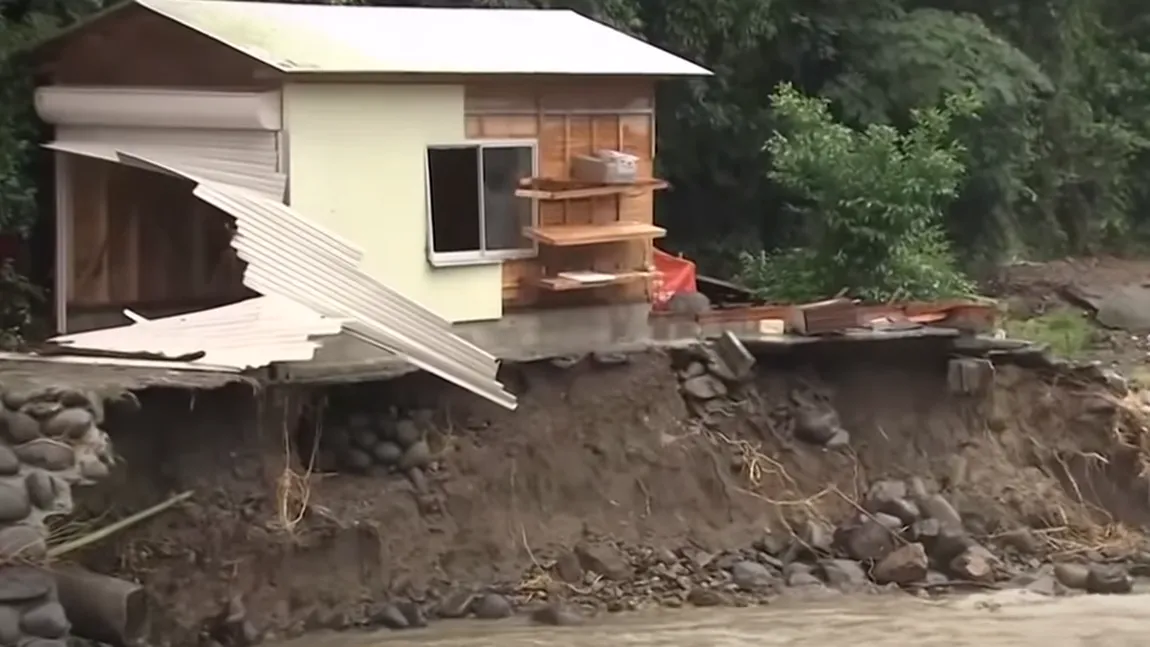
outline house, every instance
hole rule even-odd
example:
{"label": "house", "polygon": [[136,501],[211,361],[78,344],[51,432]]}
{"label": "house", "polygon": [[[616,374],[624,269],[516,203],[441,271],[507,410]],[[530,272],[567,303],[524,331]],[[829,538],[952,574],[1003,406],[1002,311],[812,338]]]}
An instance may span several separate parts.
{"label": "house", "polygon": [[[570,320],[568,313],[591,308],[624,307],[643,315],[652,293],[652,242],[666,232],[653,224],[653,191],[666,186],[653,177],[655,83],[662,78],[708,75],[705,69],[570,11],[391,8],[190,0],[132,0],[101,13],[40,46],[44,84],[36,90],[36,109],[55,132],[57,231],[57,327],[64,334],[124,324],[125,309],[142,319],[186,313],[268,294],[303,304],[321,315],[361,322],[408,315],[408,340],[426,329],[461,335],[483,346],[513,344],[523,329],[507,325],[511,317],[533,317],[535,330]],[[626,185],[572,180],[572,159],[606,149],[637,157],[637,180]],[[384,349],[382,324],[371,324],[351,336]],[[462,348],[443,336],[431,346]]]}

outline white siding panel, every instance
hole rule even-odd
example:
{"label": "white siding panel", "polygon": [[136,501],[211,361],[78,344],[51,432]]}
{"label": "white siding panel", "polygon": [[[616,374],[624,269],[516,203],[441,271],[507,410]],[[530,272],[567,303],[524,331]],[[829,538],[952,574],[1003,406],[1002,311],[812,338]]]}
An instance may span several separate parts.
{"label": "white siding panel", "polygon": [[46,146],[52,149],[116,161],[115,150],[129,150],[139,154],[140,158],[160,161],[164,165],[201,180],[216,182],[242,187],[276,200],[283,200],[286,187],[286,174],[280,172],[279,138],[275,132],[248,130],[212,130],[151,128],[68,127],[57,127],[56,139]]}

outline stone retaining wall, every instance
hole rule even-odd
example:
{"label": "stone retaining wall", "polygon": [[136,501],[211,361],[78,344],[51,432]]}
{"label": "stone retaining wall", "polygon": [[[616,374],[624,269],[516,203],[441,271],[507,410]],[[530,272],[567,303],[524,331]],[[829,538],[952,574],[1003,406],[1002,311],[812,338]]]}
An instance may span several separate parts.
{"label": "stone retaining wall", "polygon": [[104,400],[98,395],[60,387],[25,390],[4,390],[0,400],[0,645],[20,645],[24,647],[51,647],[63,645],[71,626],[57,598],[55,579],[41,568],[48,556],[49,528],[45,521],[51,517],[70,514],[73,510],[72,486],[90,484],[107,476],[114,461],[108,436],[100,427],[104,414]]}

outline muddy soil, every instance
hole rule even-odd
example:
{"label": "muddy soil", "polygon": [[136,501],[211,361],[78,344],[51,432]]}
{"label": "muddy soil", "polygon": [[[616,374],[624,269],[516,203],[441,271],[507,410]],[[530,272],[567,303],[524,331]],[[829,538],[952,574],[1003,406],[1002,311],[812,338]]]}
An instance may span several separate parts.
{"label": "muddy soil", "polygon": [[[1070,258],[1047,262],[1024,262],[1005,266],[982,286],[986,294],[998,298],[1011,317],[1024,319],[1064,309],[1080,311],[1090,319],[1094,313],[1074,295],[1103,294],[1129,286],[1143,286],[1150,283],[1150,260],[1103,257]],[[1142,374],[1150,365],[1150,335],[1095,326],[1085,356],[1118,368],[1127,374]]]}
{"label": "muddy soil", "polygon": [[[1086,371],[1066,367],[1020,368],[1003,359],[989,396],[956,396],[948,391],[946,348],[909,342],[847,352],[841,349],[762,359],[751,382],[725,389],[704,409],[688,409],[680,389],[691,359],[656,351],[569,365],[546,362],[506,367],[506,380],[520,396],[520,410],[508,413],[423,375],[330,395],[328,411],[355,407],[419,411],[430,452],[422,483],[381,469],[313,474],[307,482],[285,477],[285,464],[301,475],[311,451],[295,428],[287,396],[273,394],[260,405],[245,385],[203,392],[154,389],[140,393],[142,413],[106,423],[122,462],[108,481],[84,493],[82,504],[109,520],[189,488],[197,491],[193,500],[84,555],[87,566],[144,582],[156,602],[155,644],[244,643],[318,629],[409,622],[472,590],[492,590],[518,605],[557,595],[611,612],[648,604],[769,603],[770,595],[701,599],[692,589],[719,585],[711,561],[726,569],[752,546],[774,554],[765,544],[813,521],[835,524],[857,513],[867,489],[878,480],[919,477],[950,500],[979,542],[992,546],[1024,529],[1032,539],[1008,549],[1018,568],[1037,567],[1041,558],[1094,560],[1135,555],[1144,547],[1136,528],[1150,521],[1150,502],[1139,474],[1145,445],[1141,401]],[[834,450],[798,439],[795,401],[813,399],[832,407],[850,441]],[[226,614],[241,618],[243,640],[228,641],[213,633]],[[680,584],[678,593],[652,583],[662,578]]]}

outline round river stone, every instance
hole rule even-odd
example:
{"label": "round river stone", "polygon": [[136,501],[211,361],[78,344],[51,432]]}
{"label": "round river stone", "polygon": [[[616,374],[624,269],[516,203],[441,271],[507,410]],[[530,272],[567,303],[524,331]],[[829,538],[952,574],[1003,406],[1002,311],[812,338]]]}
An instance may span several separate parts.
{"label": "round river stone", "polygon": [[67,445],[58,441],[46,439],[37,439],[18,446],[13,450],[21,461],[30,465],[54,471],[60,471],[74,467],[76,460],[72,449]]}
{"label": "round river stone", "polygon": [[44,422],[42,428],[45,435],[49,437],[78,439],[84,436],[85,432],[94,424],[93,415],[87,409],[69,408],[59,412]]}

